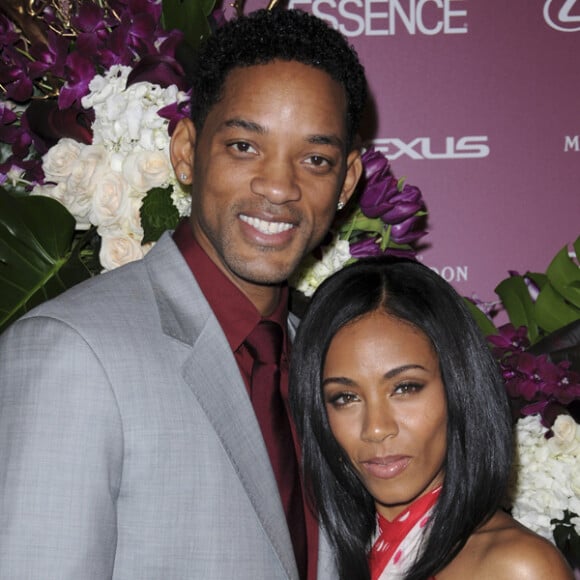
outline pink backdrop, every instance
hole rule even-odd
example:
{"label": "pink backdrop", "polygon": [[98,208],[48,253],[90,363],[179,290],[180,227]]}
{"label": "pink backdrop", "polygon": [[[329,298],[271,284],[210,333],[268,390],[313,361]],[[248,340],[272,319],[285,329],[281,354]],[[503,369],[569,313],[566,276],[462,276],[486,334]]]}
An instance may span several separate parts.
{"label": "pink backdrop", "polygon": [[[316,13],[348,36],[365,65],[376,107],[376,132],[367,135],[391,160],[396,175],[421,188],[430,212],[428,246],[419,258],[436,269],[462,293],[493,301],[495,285],[511,271],[543,271],[559,249],[580,235],[580,0],[365,0],[288,0],[285,5]],[[268,4],[262,0],[247,1],[246,12]]]}

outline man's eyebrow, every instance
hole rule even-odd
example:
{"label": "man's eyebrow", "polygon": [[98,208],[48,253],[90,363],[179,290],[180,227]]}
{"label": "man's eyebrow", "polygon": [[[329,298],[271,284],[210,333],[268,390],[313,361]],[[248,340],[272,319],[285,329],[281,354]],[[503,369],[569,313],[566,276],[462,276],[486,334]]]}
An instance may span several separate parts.
{"label": "man's eyebrow", "polygon": [[223,123],[224,127],[231,128],[240,128],[259,134],[264,134],[267,132],[265,128],[257,123],[240,118],[233,118],[227,120]]}
{"label": "man's eyebrow", "polygon": [[309,143],[317,145],[328,145],[336,147],[341,149],[344,148],[344,144],[343,140],[339,137],[332,134],[328,135],[320,134],[315,134],[307,137],[306,140]]}
{"label": "man's eyebrow", "polygon": [[[258,123],[241,118],[236,117],[226,120],[223,124],[224,128],[240,128],[261,135],[268,133],[267,129]],[[336,135],[332,134],[313,134],[306,137],[305,142],[316,145],[330,145],[341,149],[344,147],[344,143],[342,139]]]}

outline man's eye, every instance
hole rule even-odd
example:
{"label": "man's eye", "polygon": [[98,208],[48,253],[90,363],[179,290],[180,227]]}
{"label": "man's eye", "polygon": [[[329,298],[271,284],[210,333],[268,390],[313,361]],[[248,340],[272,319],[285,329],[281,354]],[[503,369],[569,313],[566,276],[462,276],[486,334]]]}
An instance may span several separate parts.
{"label": "man's eye", "polygon": [[238,152],[243,153],[252,153],[256,152],[252,145],[246,142],[242,141],[237,141],[239,142],[230,143],[229,146],[231,148]]}
{"label": "man's eye", "polygon": [[332,163],[325,157],[317,155],[314,155],[307,158],[307,163],[317,168],[323,168],[332,166]]}

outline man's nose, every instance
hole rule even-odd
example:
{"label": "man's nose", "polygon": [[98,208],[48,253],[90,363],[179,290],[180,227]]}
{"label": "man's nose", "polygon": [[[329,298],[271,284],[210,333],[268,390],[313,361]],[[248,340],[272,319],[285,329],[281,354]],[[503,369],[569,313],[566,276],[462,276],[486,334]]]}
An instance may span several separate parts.
{"label": "man's nose", "polygon": [[265,198],[273,204],[281,204],[291,201],[297,201],[300,197],[300,190],[296,179],[295,170],[292,164],[279,159],[275,159],[264,162],[261,166],[259,174],[255,175],[251,182],[251,186],[252,192]]}

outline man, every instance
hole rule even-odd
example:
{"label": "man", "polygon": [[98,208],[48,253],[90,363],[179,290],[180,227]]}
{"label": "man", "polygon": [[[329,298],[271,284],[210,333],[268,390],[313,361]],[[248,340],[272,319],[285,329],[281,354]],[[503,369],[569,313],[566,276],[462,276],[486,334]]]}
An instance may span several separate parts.
{"label": "man", "polygon": [[299,485],[292,435],[280,453],[278,428],[288,417],[278,418],[273,428],[261,411],[253,371],[261,356],[250,343],[252,332],[264,322],[280,329],[282,341],[281,390],[287,396],[287,354],[295,326],[288,317],[286,280],[304,256],[322,240],[338,208],[351,197],[363,168],[353,140],[366,95],[363,69],[343,38],[313,16],[294,11],[259,12],[232,22],[207,39],[195,65],[191,120],[182,121],[173,133],[171,155],[177,177],[192,188],[192,216],[171,235],[166,233],[145,259],[82,284],[20,319],[0,338],[0,579],[132,579],[137,580],[334,578],[333,565]]}

